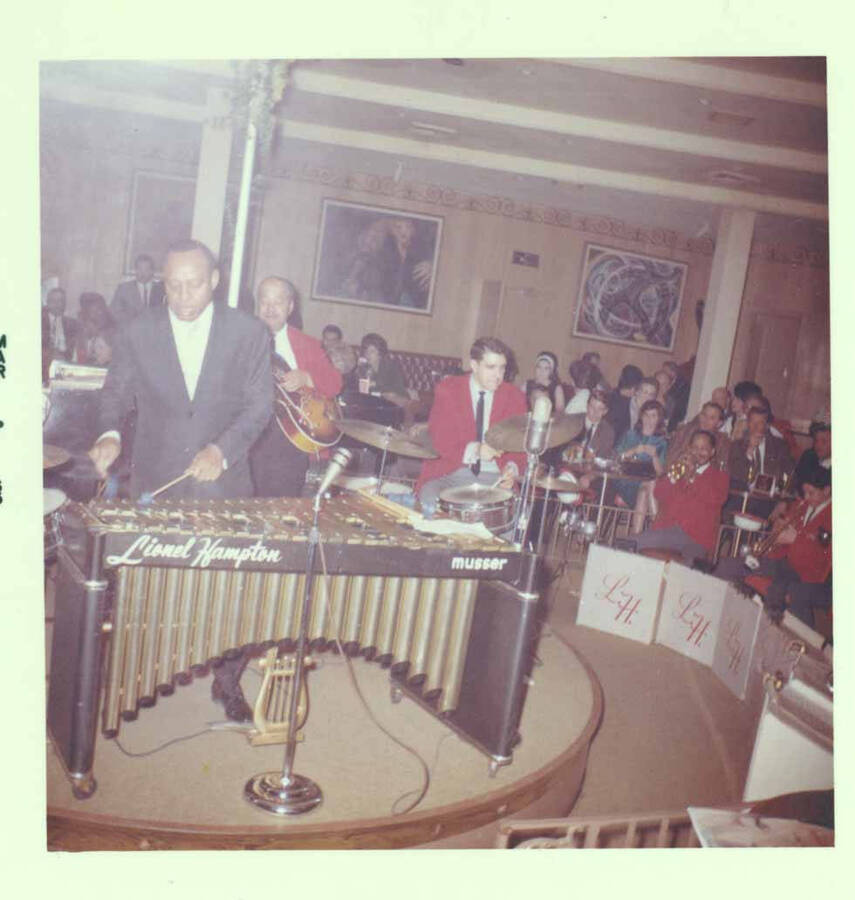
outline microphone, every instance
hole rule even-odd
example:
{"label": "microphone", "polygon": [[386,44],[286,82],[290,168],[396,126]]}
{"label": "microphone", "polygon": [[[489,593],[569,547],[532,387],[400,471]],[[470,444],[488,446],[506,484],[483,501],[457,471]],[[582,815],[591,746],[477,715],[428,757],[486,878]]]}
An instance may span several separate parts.
{"label": "microphone", "polygon": [[551,400],[545,394],[538,394],[535,400],[525,442],[525,450],[527,454],[539,455],[543,453],[550,424],[550,416],[552,408]]}
{"label": "microphone", "polygon": [[316,501],[319,501],[322,496],[328,489],[334,480],[348,464],[352,456],[351,450],[339,447],[333,452],[332,457],[322,478],[316,496]]}

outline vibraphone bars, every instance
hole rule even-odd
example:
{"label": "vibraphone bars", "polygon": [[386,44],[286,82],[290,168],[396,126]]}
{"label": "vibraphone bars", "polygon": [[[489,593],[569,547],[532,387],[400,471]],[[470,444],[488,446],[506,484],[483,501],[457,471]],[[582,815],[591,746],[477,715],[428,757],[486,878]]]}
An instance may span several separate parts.
{"label": "vibraphone bars", "polygon": [[[62,511],[47,726],[78,798],[90,796],[96,788],[93,770],[99,710],[103,735],[114,738],[120,725],[211,666],[246,647],[293,652],[299,632],[312,501],[306,499],[165,502],[145,509],[126,502],[70,504]],[[409,511],[363,495],[349,494],[330,500],[322,510],[319,525],[328,580],[323,577],[319,558],[313,578],[308,634],[312,651],[328,649],[339,641],[348,655],[361,655],[390,669],[393,695],[407,694],[489,757],[491,771],[512,761],[538,629],[535,558],[502,541],[421,533],[412,528]]]}

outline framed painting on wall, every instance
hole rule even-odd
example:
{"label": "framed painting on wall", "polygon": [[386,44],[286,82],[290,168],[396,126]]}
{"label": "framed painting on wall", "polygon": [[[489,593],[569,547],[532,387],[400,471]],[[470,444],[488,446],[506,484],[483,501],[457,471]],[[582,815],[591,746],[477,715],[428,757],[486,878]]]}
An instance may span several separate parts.
{"label": "framed painting on wall", "polygon": [[586,243],[573,332],[575,336],[667,352],[672,351],[688,266],[679,262]]}
{"label": "framed painting on wall", "polygon": [[427,315],[431,314],[443,220],[439,217],[324,199],[312,291],[315,299],[385,308]]}
{"label": "framed painting on wall", "polygon": [[124,263],[126,275],[134,274],[134,261],[141,253],[152,256],[159,271],[168,246],[177,240],[189,237],[192,231],[196,180],[192,177],[141,171],[134,172]]}

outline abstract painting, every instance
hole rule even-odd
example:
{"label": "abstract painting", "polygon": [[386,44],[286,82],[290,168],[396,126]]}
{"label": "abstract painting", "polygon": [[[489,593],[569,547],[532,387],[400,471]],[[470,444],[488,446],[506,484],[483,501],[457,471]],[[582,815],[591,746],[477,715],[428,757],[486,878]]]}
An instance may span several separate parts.
{"label": "abstract painting", "polygon": [[654,350],[670,351],[673,347],[687,269],[686,264],[587,243],[577,305],[573,335]]}

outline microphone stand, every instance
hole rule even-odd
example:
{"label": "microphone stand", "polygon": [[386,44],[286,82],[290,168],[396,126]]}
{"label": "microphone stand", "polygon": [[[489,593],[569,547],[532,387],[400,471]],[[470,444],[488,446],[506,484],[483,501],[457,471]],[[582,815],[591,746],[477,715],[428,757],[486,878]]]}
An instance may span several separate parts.
{"label": "microphone stand", "polygon": [[303,684],[312,588],[314,581],[316,553],[320,538],[318,525],[321,502],[324,491],[334,477],[333,465],[338,464],[339,472],[350,459],[350,452],[340,449],[334,455],[333,462],[314,499],[312,524],[308,538],[302,609],[286,732],[285,755],[282,771],[261,773],[248,780],[244,788],[244,796],[247,801],[265,811],[277,815],[293,815],[306,812],[320,804],[323,798],[321,789],[314,781],[293,771],[297,740],[297,728],[296,723],[299,699]]}
{"label": "microphone stand", "polygon": [[[535,474],[539,458],[543,450],[538,451],[526,449],[527,457],[527,466],[520,492],[520,498],[518,503],[513,536],[513,542],[518,548],[522,547],[525,537],[534,500],[535,480]],[[551,418],[546,427],[546,431],[542,446],[547,447],[552,424]],[[528,444],[528,435],[531,428],[532,419],[530,414],[524,445]]]}

